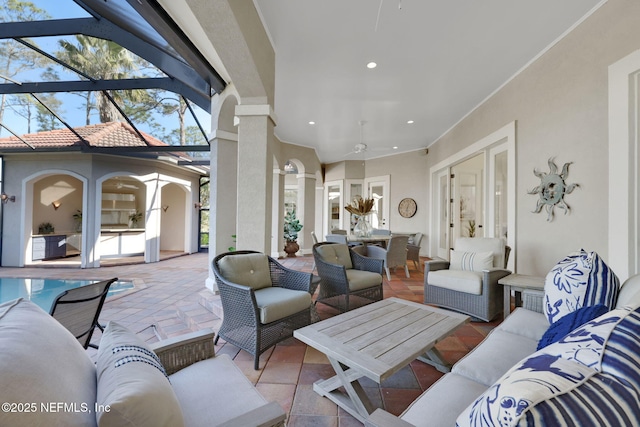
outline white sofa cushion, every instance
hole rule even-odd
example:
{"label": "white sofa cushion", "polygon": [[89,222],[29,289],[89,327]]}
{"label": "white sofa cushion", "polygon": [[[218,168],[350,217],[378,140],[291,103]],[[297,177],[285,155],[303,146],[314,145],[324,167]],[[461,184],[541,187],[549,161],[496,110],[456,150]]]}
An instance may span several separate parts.
{"label": "white sofa cushion", "polygon": [[183,416],[177,399],[160,361],[152,350],[138,337],[131,331],[111,320],[107,325],[100,342],[97,359],[97,403],[108,410],[97,412],[96,416],[99,427],[179,427],[184,426]]}
{"label": "white sofa cushion", "polygon": [[615,308],[619,287],[619,280],[599,256],[596,252],[587,252],[583,250],[571,254],[563,259],[547,274],[544,287],[545,299],[545,311],[550,323],[554,323],[563,316],[584,306],[602,304],[611,309]]}
{"label": "white sofa cushion", "polygon": [[523,336],[535,341],[539,341],[550,325],[545,315],[542,313],[537,312],[518,307],[499,325],[493,330],[500,330],[514,334]]}
{"label": "white sofa cushion", "polygon": [[[0,376],[0,402],[10,405],[8,411],[0,410],[0,426],[12,426],[83,427],[96,425],[94,410],[96,398],[96,373],[94,365],[76,338],[56,320],[32,302],[20,298],[0,305],[0,365],[2,369]],[[58,404],[67,405],[60,408]]]}
{"label": "white sofa cushion", "polygon": [[220,259],[218,263],[219,270],[223,277],[230,282],[250,287],[256,290],[272,286],[268,257],[265,254],[259,253],[228,255]]}
{"label": "white sofa cushion", "polygon": [[478,295],[482,295],[482,273],[473,271],[447,270],[435,270],[437,271],[430,272],[428,277],[429,285],[440,287],[455,291]]}
{"label": "white sofa cushion", "polygon": [[412,403],[401,415],[402,419],[417,427],[455,426],[456,417],[471,403],[480,395],[486,391],[487,387],[463,376],[450,373],[442,377]]}
{"label": "white sofa cushion", "polygon": [[454,250],[450,250],[450,270],[474,271],[479,272],[493,268],[493,252],[470,252]]}
{"label": "white sofa cushion", "polygon": [[521,360],[536,351],[538,341],[519,335],[499,330],[494,330],[484,339],[480,345],[453,366],[452,372],[483,384],[488,387],[495,383],[508,369]]}
{"label": "white sofa cushion", "polygon": [[171,375],[170,379],[183,412],[185,426],[192,427],[219,425],[267,403],[265,399],[255,388],[243,373],[233,362],[228,355],[222,354],[215,357],[198,362],[183,369]]}
{"label": "white sofa cushion", "polygon": [[310,293],[304,291],[300,291],[277,287],[270,287],[261,289],[255,292],[256,302],[260,312],[260,323],[265,324],[279,320],[309,308],[312,302]]}

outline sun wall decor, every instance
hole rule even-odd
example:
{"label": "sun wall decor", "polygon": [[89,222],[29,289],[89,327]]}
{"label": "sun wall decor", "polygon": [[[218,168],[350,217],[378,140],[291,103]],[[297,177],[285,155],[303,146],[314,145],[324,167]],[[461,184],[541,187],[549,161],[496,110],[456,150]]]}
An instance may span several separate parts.
{"label": "sun wall decor", "polygon": [[558,168],[551,157],[548,161],[550,173],[541,172],[535,167],[533,172],[536,177],[540,178],[541,183],[533,189],[527,192],[530,194],[539,194],[539,196],[534,213],[540,213],[544,206],[547,212],[547,221],[552,221],[554,216],[554,208],[557,206],[564,210],[565,216],[570,209],[564,200],[564,195],[572,192],[580,184],[567,184],[564,180],[568,177],[569,165],[573,162],[565,163],[562,168],[562,172],[558,173]]}

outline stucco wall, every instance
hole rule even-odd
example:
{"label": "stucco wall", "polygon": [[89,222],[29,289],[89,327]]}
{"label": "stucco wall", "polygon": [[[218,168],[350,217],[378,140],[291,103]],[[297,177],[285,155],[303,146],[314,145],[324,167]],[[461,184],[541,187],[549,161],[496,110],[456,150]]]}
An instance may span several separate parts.
{"label": "stucco wall", "polygon": [[[516,120],[517,204],[516,268],[519,273],[543,275],[561,258],[569,252],[582,248],[596,251],[607,260],[608,119],[608,80],[608,66],[619,59],[640,48],[640,2],[628,0],[610,0],[565,37],[430,147],[426,163],[429,167],[512,121]],[[554,221],[546,222],[546,212],[536,214],[531,212],[536,206],[537,197],[526,193],[540,183],[532,172],[534,168],[548,172],[547,160],[553,156],[560,167],[567,162],[572,162],[567,181],[580,184],[580,188],[564,198],[572,210],[568,216],[557,210]]]}

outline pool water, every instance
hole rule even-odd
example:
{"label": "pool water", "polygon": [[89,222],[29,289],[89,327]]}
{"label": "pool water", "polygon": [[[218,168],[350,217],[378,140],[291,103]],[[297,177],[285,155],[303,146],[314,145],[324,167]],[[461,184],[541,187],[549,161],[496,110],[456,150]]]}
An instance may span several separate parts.
{"label": "pool water", "polygon": [[[49,279],[9,278],[0,278],[0,303],[22,297],[35,303],[48,313],[54,300],[58,295],[66,290],[75,288],[99,281],[100,280],[71,280]],[[134,288],[133,282],[129,281],[117,281],[111,284],[107,297],[115,295]]]}

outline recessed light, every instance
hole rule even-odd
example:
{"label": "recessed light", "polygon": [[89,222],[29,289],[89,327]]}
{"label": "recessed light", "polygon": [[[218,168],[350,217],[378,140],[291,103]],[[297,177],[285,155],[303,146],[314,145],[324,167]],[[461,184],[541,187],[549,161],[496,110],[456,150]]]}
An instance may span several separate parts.
{"label": "recessed light", "polygon": [[311,125],[315,125],[316,124],[315,121],[309,121],[308,124]]}
{"label": "recessed light", "polygon": [[395,150],[399,149],[398,148],[398,146],[393,146],[392,148]]}
{"label": "recessed light", "polygon": [[409,120],[408,119],[407,124],[412,124],[415,122],[413,120]]}
{"label": "recessed light", "polygon": [[372,69],[376,68],[377,67],[377,63],[375,62],[370,62],[367,64],[367,68]]}

